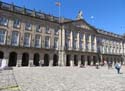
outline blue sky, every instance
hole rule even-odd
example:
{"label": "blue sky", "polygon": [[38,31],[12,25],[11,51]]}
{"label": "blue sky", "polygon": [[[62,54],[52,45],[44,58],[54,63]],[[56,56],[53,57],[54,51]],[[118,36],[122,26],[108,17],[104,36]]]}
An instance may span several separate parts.
{"label": "blue sky", "polygon": [[[107,31],[123,35],[121,34],[125,33],[125,0],[60,0],[61,4],[61,16],[67,18],[69,18],[75,20],[78,12],[80,10],[84,11],[83,12],[84,19],[90,24],[98,28],[103,29]],[[59,1],[57,0],[1,0],[8,3],[13,3],[19,6],[25,6],[27,8],[32,9],[36,9],[38,11],[40,10],[45,13],[55,15],[53,16],[57,16],[59,15],[58,12],[59,9],[58,8],[55,4],[56,1]]]}

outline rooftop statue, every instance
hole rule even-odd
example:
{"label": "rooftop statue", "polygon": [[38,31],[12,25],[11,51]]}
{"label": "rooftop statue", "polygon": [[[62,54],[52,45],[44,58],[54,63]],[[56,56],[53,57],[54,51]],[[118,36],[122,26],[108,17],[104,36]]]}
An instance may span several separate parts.
{"label": "rooftop statue", "polygon": [[83,19],[83,13],[81,9],[78,13],[77,18],[78,19]]}

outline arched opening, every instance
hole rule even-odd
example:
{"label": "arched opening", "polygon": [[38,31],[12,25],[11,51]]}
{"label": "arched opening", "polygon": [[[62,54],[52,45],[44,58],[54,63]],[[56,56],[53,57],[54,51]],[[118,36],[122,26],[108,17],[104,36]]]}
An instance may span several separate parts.
{"label": "arched opening", "polygon": [[78,56],[76,55],[74,55],[74,66],[78,66]]}
{"label": "arched opening", "polygon": [[121,56],[121,65],[123,65],[123,58]]}
{"label": "arched opening", "polygon": [[34,56],[33,64],[36,66],[39,66],[40,57],[38,53],[35,53]]}
{"label": "arched opening", "polygon": [[109,58],[107,56],[106,60],[107,58],[107,63],[109,63]]}
{"label": "arched opening", "polygon": [[9,61],[8,66],[12,67],[10,66],[16,66],[17,62],[17,53],[15,52],[11,52],[9,56]]}
{"label": "arched opening", "polygon": [[111,65],[113,62],[113,58],[111,56],[110,62],[111,60]]}
{"label": "arched opening", "polygon": [[83,54],[81,57],[81,63],[84,67],[85,63],[85,58]]}
{"label": "arched opening", "polygon": [[23,53],[22,60],[22,66],[28,66],[29,62],[29,54],[27,53]]}
{"label": "arched opening", "polygon": [[68,55],[66,57],[66,66],[70,66],[70,57],[72,56]]}
{"label": "arched opening", "polygon": [[116,58],[114,58],[114,64],[116,64]]}
{"label": "arched opening", "polygon": [[44,56],[44,66],[49,66],[49,56],[50,55],[46,54]]}
{"label": "arched opening", "polygon": [[4,59],[4,54],[1,50],[0,53],[0,67],[1,65],[3,57]]}
{"label": "arched opening", "polygon": [[58,66],[58,56],[55,54],[53,58],[53,66]]}
{"label": "arched opening", "polygon": [[96,56],[93,56],[93,65],[96,65],[97,61],[97,60]]}
{"label": "arched opening", "polygon": [[91,65],[91,61],[90,56],[87,56],[87,65]]}
{"label": "arched opening", "polygon": [[4,54],[1,50],[0,52],[0,59],[3,59],[4,55]]}

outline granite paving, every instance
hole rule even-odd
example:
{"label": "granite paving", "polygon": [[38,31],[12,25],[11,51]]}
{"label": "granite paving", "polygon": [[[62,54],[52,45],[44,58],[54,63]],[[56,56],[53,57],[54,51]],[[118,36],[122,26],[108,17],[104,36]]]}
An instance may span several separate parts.
{"label": "granite paving", "polygon": [[[1,72],[0,75],[0,88],[7,85],[8,84],[14,85],[18,85],[19,86],[18,88],[20,89],[12,90],[7,89],[5,90],[0,90],[1,91],[125,91],[125,66],[122,66],[121,73],[122,74],[117,74],[117,73],[114,67],[110,69],[109,69],[106,67],[101,67],[98,69],[97,69],[93,66],[89,67],[82,68],[76,67],[14,67],[13,70],[11,70],[7,72],[6,70]],[[10,79],[10,83],[9,80],[6,84],[6,80],[7,80]],[[14,76],[14,77],[12,75],[13,72]],[[15,79],[17,80],[12,80],[14,79],[15,76]],[[8,75],[11,74],[10,76]],[[2,76],[3,75],[5,76]]]}

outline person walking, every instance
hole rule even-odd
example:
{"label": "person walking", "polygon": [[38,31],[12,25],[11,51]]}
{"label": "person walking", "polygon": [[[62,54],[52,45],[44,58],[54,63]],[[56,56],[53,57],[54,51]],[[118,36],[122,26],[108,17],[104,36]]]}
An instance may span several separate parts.
{"label": "person walking", "polygon": [[121,65],[119,61],[118,63],[115,64],[115,68],[116,68],[118,74],[120,74]]}

